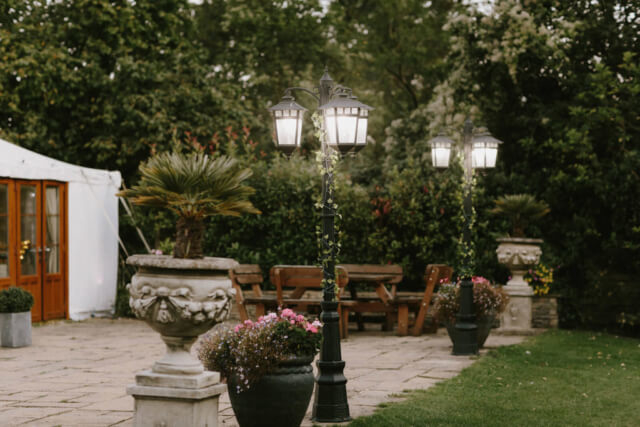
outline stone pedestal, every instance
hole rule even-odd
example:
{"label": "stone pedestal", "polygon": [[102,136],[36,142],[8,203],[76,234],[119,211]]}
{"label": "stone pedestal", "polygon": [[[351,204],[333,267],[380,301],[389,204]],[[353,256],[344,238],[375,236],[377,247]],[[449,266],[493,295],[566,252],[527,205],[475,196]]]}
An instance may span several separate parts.
{"label": "stone pedestal", "polygon": [[136,384],[128,386],[127,393],[133,396],[135,400],[135,412],[134,425],[138,427],[179,426],[214,427],[218,426],[218,401],[220,394],[226,390],[226,385],[220,383],[218,373],[212,372],[205,372],[198,375],[175,375],[159,374],[149,370],[140,372],[136,376]]}
{"label": "stone pedestal", "polygon": [[509,297],[510,299],[505,311],[502,313],[500,330],[505,332],[530,330],[532,327],[532,297],[529,295],[516,295],[509,293]]}
{"label": "stone pedestal", "polygon": [[499,245],[496,251],[499,262],[506,265],[510,269],[512,276],[504,288],[510,299],[505,311],[502,315],[500,330],[504,332],[530,331],[532,327],[532,304],[533,290],[524,279],[524,274],[538,263],[541,255],[540,245],[543,241],[539,239],[521,238],[504,238],[498,239]]}

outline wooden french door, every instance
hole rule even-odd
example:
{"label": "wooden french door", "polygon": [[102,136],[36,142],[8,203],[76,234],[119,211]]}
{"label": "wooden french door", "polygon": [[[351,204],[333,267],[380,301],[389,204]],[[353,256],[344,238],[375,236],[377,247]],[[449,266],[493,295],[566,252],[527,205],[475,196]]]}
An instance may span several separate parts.
{"label": "wooden french door", "polygon": [[15,285],[28,290],[34,296],[35,302],[32,312],[32,321],[66,318],[67,310],[66,261],[66,184],[57,182],[47,181],[0,180],[0,287]]}

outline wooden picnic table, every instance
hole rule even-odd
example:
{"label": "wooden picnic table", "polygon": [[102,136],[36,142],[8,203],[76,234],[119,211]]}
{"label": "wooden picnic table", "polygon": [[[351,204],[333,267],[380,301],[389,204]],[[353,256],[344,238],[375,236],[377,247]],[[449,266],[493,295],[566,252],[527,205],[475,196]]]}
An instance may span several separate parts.
{"label": "wooden picnic table", "polygon": [[[402,267],[398,265],[354,264],[340,264],[346,270],[349,277],[349,282],[348,287],[353,304],[349,310],[355,312],[358,325],[358,330],[363,330],[364,326],[361,313],[366,312],[380,312],[385,314],[385,323],[382,327],[386,330],[393,328],[396,308],[391,304],[396,295],[397,289],[397,285],[402,279]],[[358,287],[367,284],[374,286],[377,298],[363,297],[358,297]],[[391,285],[390,291],[386,285]],[[347,325],[347,318],[343,324]],[[342,333],[346,334],[346,330]]]}

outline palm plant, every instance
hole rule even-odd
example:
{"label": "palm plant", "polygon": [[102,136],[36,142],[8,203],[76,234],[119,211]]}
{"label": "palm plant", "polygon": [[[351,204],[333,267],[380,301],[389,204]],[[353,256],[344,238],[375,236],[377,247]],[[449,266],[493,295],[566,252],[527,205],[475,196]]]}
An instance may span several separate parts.
{"label": "palm plant", "polygon": [[178,214],[177,229],[174,251],[174,258],[203,258],[202,244],[204,235],[204,218],[214,215],[238,216],[244,213],[260,213],[247,198],[256,190],[242,183],[253,174],[250,169],[241,167],[234,159],[224,156],[213,159],[202,153],[185,154],[178,152],[166,152],[155,155],[140,165],[141,179],[138,185],[120,192],[118,196],[128,198],[136,204],[168,208]]}
{"label": "palm plant", "polygon": [[505,195],[495,200],[495,208],[490,211],[494,214],[498,214],[505,215],[510,221],[512,225],[512,237],[525,237],[524,232],[528,224],[533,220],[538,219],[549,213],[550,209],[547,203],[543,201],[537,201],[534,196],[527,194],[516,194],[514,195]]}

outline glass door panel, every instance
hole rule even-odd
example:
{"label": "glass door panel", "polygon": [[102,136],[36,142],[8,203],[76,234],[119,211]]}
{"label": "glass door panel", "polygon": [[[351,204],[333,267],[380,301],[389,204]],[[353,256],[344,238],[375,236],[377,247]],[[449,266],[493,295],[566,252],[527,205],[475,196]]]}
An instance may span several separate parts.
{"label": "glass door panel", "polygon": [[47,186],[45,193],[45,204],[46,208],[45,217],[45,263],[46,273],[60,273],[60,209],[59,211],[60,202],[59,187]]}
{"label": "glass door panel", "polygon": [[8,184],[4,183],[0,183],[0,279],[10,277],[9,251],[9,193]]}
{"label": "glass door panel", "polygon": [[37,189],[36,185],[20,185],[20,245],[19,249],[20,267],[21,275],[25,276],[37,274],[37,250],[38,246],[37,227]]}

